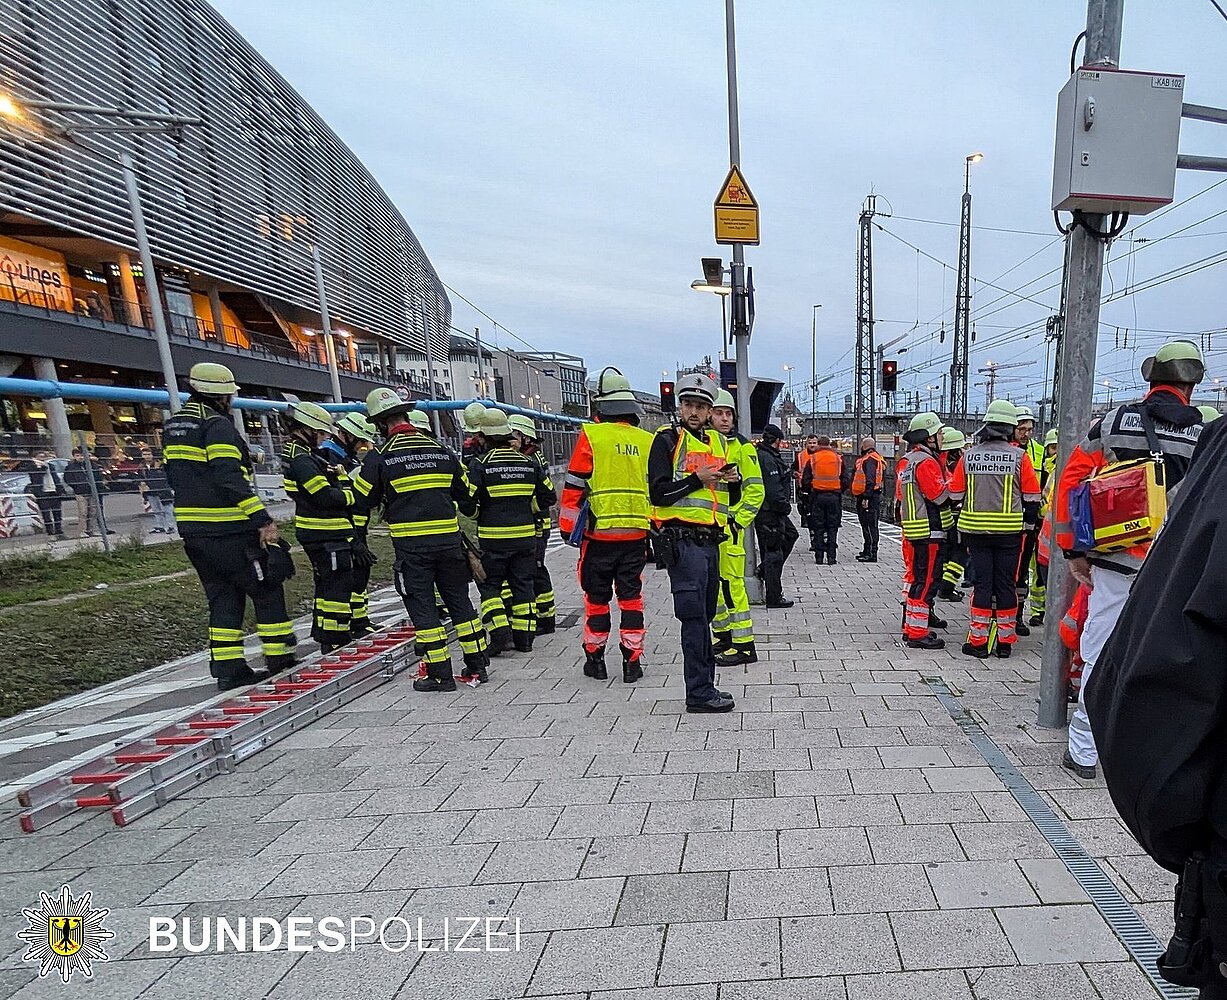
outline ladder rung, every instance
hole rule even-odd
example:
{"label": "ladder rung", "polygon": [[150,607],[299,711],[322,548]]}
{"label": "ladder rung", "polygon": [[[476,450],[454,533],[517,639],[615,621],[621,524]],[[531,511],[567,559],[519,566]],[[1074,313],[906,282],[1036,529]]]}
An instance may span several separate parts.
{"label": "ladder rung", "polygon": [[234,719],[225,719],[209,720],[193,720],[187,723],[189,729],[197,730],[218,729],[224,729],[241,724],[240,720]]}
{"label": "ladder rung", "polygon": [[70,775],[69,780],[70,784],[79,785],[108,784],[128,776],[127,772],[104,772],[102,773],[85,773]]}
{"label": "ladder rung", "polygon": [[168,750],[167,752],[145,752],[123,753],[116,754],[111,758],[115,763],[120,764],[155,763],[164,759],[172,755]]}
{"label": "ladder rung", "polygon": [[274,692],[256,692],[248,696],[249,700],[256,703],[271,703],[276,704],[291,700],[297,695],[292,692],[286,692],[282,693]]}
{"label": "ladder rung", "polygon": [[207,733],[160,737],[156,741],[158,745],[167,746],[184,746],[191,745],[202,742],[210,738]]}
{"label": "ladder rung", "polygon": [[114,804],[107,795],[100,795],[96,796],[83,796],[76,798],[75,802],[77,806],[82,808],[105,807],[109,807]]}
{"label": "ladder rung", "polygon": [[259,714],[267,710],[267,705],[255,704],[257,705],[227,705],[222,708],[223,713],[230,715],[252,715]]}

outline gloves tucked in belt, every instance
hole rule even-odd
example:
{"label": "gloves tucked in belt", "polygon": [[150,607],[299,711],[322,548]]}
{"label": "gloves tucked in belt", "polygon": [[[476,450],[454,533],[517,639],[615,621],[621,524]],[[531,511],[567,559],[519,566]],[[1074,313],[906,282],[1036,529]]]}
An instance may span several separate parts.
{"label": "gloves tucked in belt", "polygon": [[377,562],[377,556],[372,552],[367,544],[365,536],[360,536],[355,538],[352,544],[353,560],[354,565],[360,567],[373,567]]}

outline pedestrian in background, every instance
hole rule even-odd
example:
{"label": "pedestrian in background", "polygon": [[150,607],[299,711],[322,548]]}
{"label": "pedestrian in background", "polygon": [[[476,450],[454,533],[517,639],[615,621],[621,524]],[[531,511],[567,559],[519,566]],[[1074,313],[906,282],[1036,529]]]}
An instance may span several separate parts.
{"label": "pedestrian in background", "polygon": [[849,492],[855,497],[856,512],[863,534],[863,549],[855,558],[862,562],[877,562],[879,539],[879,523],[885,464],[883,457],[877,452],[875,438],[866,436],[860,443],[861,453],[855,463]]}
{"label": "pedestrian in background", "polygon": [[[80,537],[86,537],[102,531],[102,522],[105,515],[102,508],[105,483],[100,462],[91,460],[87,465],[82,448],[73,448],[72,459],[67,466],[63,477],[66,485],[74,495],[76,502]],[[113,530],[107,528],[107,534],[115,534]],[[89,486],[92,477],[94,489]]]}
{"label": "pedestrian in background", "polygon": [[51,451],[43,450],[18,466],[18,471],[28,472],[30,479],[26,492],[34,497],[44,524],[44,530],[49,537],[63,538],[62,511],[63,498],[71,494],[55,466],[55,457]]}
{"label": "pedestrian in background", "polygon": [[[804,485],[804,478],[809,465],[818,449],[818,437],[811,434],[805,438],[803,450],[797,453],[793,473],[793,477],[797,485],[797,504],[800,520],[801,530],[809,530],[810,499],[809,492]],[[811,551],[813,551],[813,539],[811,535]]]}
{"label": "pedestrian in background", "polygon": [[903,438],[910,446],[898,468],[898,489],[901,512],[906,589],[903,635],[907,647],[931,650],[944,648],[945,643],[930,627],[945,627],[945,622],[937,618],[932,609],[939,579],[940,549],[945,537],[941,514],[951,501],[946,479],[938,458],[938,438],[942,425],[937,413],[926,411],[913,417]]}
{"label": "pedestrian in background", "polygon": [[152,533],[175,534],[175,525],[173,506],[173,493],[169,487],[167,475],[160,456],[155,455],[150,449],[143,449],[142,454],[142,462],[139,475],[144,495],[148,501],[153,519]]}
{"label": "pedestrian in background", "polygon": [[837,538],[842,519],[842,494],[847,485],[847,478],[841,454],[832,446],[829,436],[817,437],[817,447],[802,475],[802,490],[809,498],[809,525],[816,564],[822,564],[824,556],[828,565],[836,565]]}

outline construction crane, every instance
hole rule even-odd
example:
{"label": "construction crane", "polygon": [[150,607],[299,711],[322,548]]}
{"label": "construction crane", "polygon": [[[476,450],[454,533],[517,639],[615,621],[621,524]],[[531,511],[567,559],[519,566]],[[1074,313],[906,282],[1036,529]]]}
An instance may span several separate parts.
{"label": "construction crane", "polygon": [[990,402],[995,396],[998,381],[1005,381],[999,379],[998,373],[1005,370],[1035,365],[1035,360],[999,364],[990,360],[986,366],[977,370],[978,374],[988,376],[985,385],[987,386],[986,397]]}

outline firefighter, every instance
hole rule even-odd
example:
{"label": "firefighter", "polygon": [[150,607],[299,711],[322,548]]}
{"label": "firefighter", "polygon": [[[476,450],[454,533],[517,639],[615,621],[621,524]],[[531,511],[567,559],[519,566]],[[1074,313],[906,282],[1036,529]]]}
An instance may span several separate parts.
{"label": "firefighter", "polygon": [[210,671],[222,692],[260,679],[245,661],[242,626],[247,598],[252,601],[266,668],[273,673],[293,666],[296,640],[288,615],[282,583],[276,577],[272,547],[282,545],[276,524],[255,492],[250,452],[231,419],[231,404],[239,389],[230,370],[223,365],[205,362],[192,366],[189,376],[190,400],[164,424],[163,452],[169,485],[175,493],[175,518],[188,557],[199,576],[209,605]]}
{"label": "firefighter", "polygon": [[791,507],[789,499],[790,469],[777,448],[783,437],[781,429],[772,423],[764,427],[757,450],[764,487],[763,506],[755,522],[760,558],[760,574],[764,583],[766,608],[788,609],[796,603],[782,595],[782,569],[800,535],[790,519]]}
{"label": "firefighter", "polygon": [[[1012,439],[1017,446],[1022,449],[1038,479],[1043,469],[1044,446],[1034,438],[1035,420],[1031,407],[1017,404],[1018,420]],[[1020,542],[1020,554],[1017,572],[1016,587],[1018,596],[1017,603],[1020,611],[1024,608],[1034,572],[1034,561],[1038,532],[1038,527],[1024,532]],[[1020,614],[1017,624],[1017,634],[1023,637],[1030,636],[1030,630]]]}
{"label": "firefighter", "polygon": [[[351,411],[335,419],[332,437],[324,442],[320,451],[350,479],[360,469],[363,455],[374,443],[377,433],[376,429],[363,414]],[[371,568],[377,560],[373,552],[364,544],[359,545],[355,537],[354,549],[353,588],[350,599],[350,632],[355,639],[375,632],[376,628],[369,618],[369,581]],[[355,529],[367,527],[368,517],[350,508],[350,516]]]}
{"label": "firefighter", "polygon": [[628,381],[617,368],[607,367],[600,373],[594,398],[595,422],[581,427],[568,466],[560,507],[560,529],[566,537],[575,532],[578,520],[584,520],[577,573],[584,594],[585,616],[582,645],[585,655],[584,675],[599,680],[608,679],[604,655],[611,628],[610,603],[616,594],[620,614],[619,645],[623,660],[623,681],[630,684],[642,678],[641,657],[645,641],[641,577],[647,561],[647,538],[651,522],[651,508],[647,485],[647,462],[654,436],[638,427],[640,408]]}
{"label": "firefighter", "polygon": [[487,408],[480,402],[475,401],[468,404],[463,411],[462,419],[464,431],[466,436],[463,442],[461,456],[467,468],[469,461],[486,451],[486,444],[480,430],[480,418]]}
{"label": "firefighter", "polygon": [[[536,525],[536,566],[534,574],[534,599],[537,635],[553,634],[556,630],[556,612],[555,595],[551,577],[545,562],[552,525],[550,508],[540,506],[535,498],[533,503]],[[523,454],[538,461],[549,475],[549,467],[540,446],[540,439],[534,421],[525,414],[513,414],[507,418],[513,432],[512,442],[514,447]]]}
{"label": "firefighter", "polygon": [[1029,625],[1033,627],[1043,625],[1046,611],[1048,569],[1052,542],[1052,521],[1050,517],[1051,504],[1056,481],[1053,472],[1055,468],[1059,432],[1054,428],[1048,431],[1043,442],[1044,452],[1041,464],[1039,480],[1042,497],[1039,515],[1040,522],[1037,533],[1036,549],[1028,600],[1031,614]]}
{"label": "firefighter", "polygon": [[719,390],[712,410],[711,425],[728,440],[730,462],[737,466],[740,478],[730,489],[731,502],[726,539],[719,544],[720,579],[717,612],[712,624],[714,640],[717,648],[716,665],[724,667],[758,662],[754,642],[753,625],[745,582],[745,533],[750,530],[762,507],[764,496],[763,480],[755,446],[735,431],[735,400],[728,390]]}
{"label": "firefighter", "polygon": [[[942,578],[938,591],[938,597],[945,601],[962,602],[964,595],[958,586],[966,570],[968,559],[966,545],[960,535],[957,524],[957,513],[953,504],[943,512],[943,523],[947,533],[942,554]],[[943,427],[939,437],[942,467],[949,481],[966,446],[966,439],[963,433],[952,427]]]}
{"label": "firefighter", "polygon": [[[804,476],[818,449],[818,436],[811,434],[805,438],[803,450],[797,453],[793,472],[793,476],[797,484],[797,505],[800,518],[801,530],[809,530],[810,497],[808,491],[803,484]],[[814,552],[814,542],[812,534],[810,550]]]}
{"label": "firefighter", "polygon": [[938,437],[942,424],[936,413],[927,411],[914,415],[903,438],[910,446],[898,468],[898,487],[901,510],[906,591],[903,633],[907,647],[932,650],[944,648],[945,643],[929,626],[944,627],[933,613],[932,606],[939,579],[940,549],[946,535],[941,525],[941,512],[951,502],[945,479],[938,457]]}
{"label": "firefighter", "polygon": [[1208,424],[1220,418],[1222,414],[1219,410],[1212,406],[1208,405],[1199,405],[1197,408],[1203,419],[1203,424]]}
{"label": "firefighter", "polygon": [[[415,428],[406,416],[416,404],[401,399],[391,388],[376,388],[366,398],[368,416],[384,437],[383,443],[369,452],[353,482],[357,511],[362,515],[380,507],[393,541],[395,560],[393,570],[395,584],[416,630],[416,645],[425,662],[428,675],[413,682],[419,692],[448,692],[456,690],[446,633],[441,623],[435,599],[436,585],[451,615],[464,660],[463,676],[485,683],[489,664],[486,635],[468,596],[470,572],[460,538],[456,504],[469,502],[469,487],[463,466],[453,453]],[[357,540],[365,542],[365,528],[356,529]]]}
{"label": "firefighter", "polygon": [[861,453],[855,463],[849,492],[855,497],[856,510],[863,537],[863,549],[855,558],[861,562],[876,562],[879,540],[879,525],[882,490],[884,479],[885,461],[876,448],[876,440],[872,437],[864,437],[860,443]]}
{"label": "firefighter", "polygon": [[281,452],[284,489],[295,505],[295,529],[297,538],[311,562],[315,585],[312,636],[325,654],[350,643],[351,598],[354,591],[354,526],[350,518],[354,497],[347,477],[319,451],[333,428],[333,417],[317,403],[293,402],[281,418],[288,435]]}
{"label": "firefighter", "polygon": [[[1135,576],[1150,548],[1148,541],[1114,553],[1088,553],[1074,548],[1069,492],[1106,464],[1151,456],[1145,428],[1152,428],[1163,456],[1165,490],[1170,494],[1183,478],[1204,425],[1201,413],[1189,403],[1194,387],[1204,379],[1205,368],[1199,348],[1190,341],[1176,340],[1164,344],[1156,354],[1144,360],[1140,372],[1151,388],[1140,403],[1117,406],[1092,425],[1084,441],[1074,449],[1066,466],[1060,471],[1054,504],[1055,542],[1063,551],[1072,576],[1090,589],[1088,613],[1079,649],[1084,663],[1084,692],[1107,640],[1117,622]],[[1098,757],[1082,695],[1070,723],[1068,747],[1062,765],[1082,778],[1094,777]]]}
{"label": "firefighter", "polygon": [[719,550],[729,513],[729,486],[740,478],[736,464],[730,460],[727,440],[717,431],[706,428],[717,389],[711,378],[695,372],[680,378],[675,385],[680,426],[658,429],[648,457],[648,481],[653,521],[657,528],[657,560],[668,570],[675,614],[680,623],[687,712],[731,712],[735,703],[731,695],[716,689],[714,652],[710,632],[720,587]]}
{"label": "firefighter", "polygon": [[832,446],[829,436],[817,437],[818,448],[812,455],[802,475],[802,491],[809,499],[810,512],[808,520],[816,563],[821,565],[824,557],[829,565],[836,565],[837,536],[842,517],[842,493],[846,485],[846,478],[841,454]]}
{"label": "firefighter", "polygon": [[963,504],[959,516],[959,531],[968,548],[975,581],[971,605],[971,625],[962,653],[983,659],[989,655],[990,632],[995,617],[997,634],[996,656],[1007,659],[1016,641],[1018,602],[1015,584],[1022,532],[1035,529],[1041,497],[1038,478],[1027,454],[1012,441],[1017,419],[1014,405],[1005,399],[990,402],[976,443],[965,450],[951,477],[950,492],[954,502]]}
{"label": "firefighter", "polygon": [[[482,617],[489,635],[489,654],[496,657],[512,645],[518,652],[531,652],[536,629],[534,582],[537,558],[537,518],[532,503],[547,511],[555,501],[554,488],[543,462],[520,453],[511,446],[512,431],[505,412],[491,407],[480,417],[480,432],[489,449],[469,464],[469,496],[459,507],[475,519],[486,579],[477,585],[482,598]],[[502,594],[504,582],[510,589],[510,620]]]}

